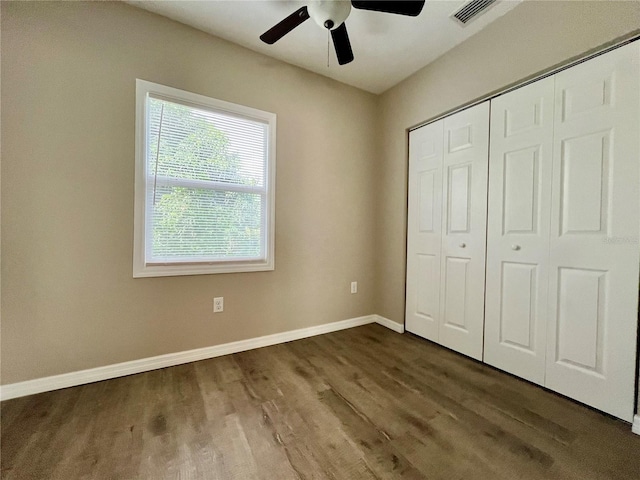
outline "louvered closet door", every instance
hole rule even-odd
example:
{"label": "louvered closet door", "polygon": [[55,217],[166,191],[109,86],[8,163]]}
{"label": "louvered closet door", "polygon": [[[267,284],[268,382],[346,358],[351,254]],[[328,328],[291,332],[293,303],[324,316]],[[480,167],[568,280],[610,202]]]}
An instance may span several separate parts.
{"label": "louvered closet door", "polygon": [[406,330],[433,341],[438,341],[439,314],[440,269],[442,190],[443,132],[443,120],[425,126],[411,132],[409,142],[408,228],[407,257]]}
{"label": "louvered closet door", "polygon": [[492,100],[490,147],[485,326],[485,362],[543,386],[545,375],[548,269],[553,134],[554,80],[551,76]]}
{"label": "louvered closet door", "polygon": [[550,249],[549,315],[546,386],[625,420],[631,420],[633,416],[639,251],[639,194],[640,74],[639,70],[640,44],[635,42],[555,75],[555,120]]}
{"label": "louvered closet door", "polygon": [[489,101],[444,119],[443,190],[443,213],[442,232],[439,343],[447,347],[477,359],[482,359],[483,343],[487,189],[489,119]]}

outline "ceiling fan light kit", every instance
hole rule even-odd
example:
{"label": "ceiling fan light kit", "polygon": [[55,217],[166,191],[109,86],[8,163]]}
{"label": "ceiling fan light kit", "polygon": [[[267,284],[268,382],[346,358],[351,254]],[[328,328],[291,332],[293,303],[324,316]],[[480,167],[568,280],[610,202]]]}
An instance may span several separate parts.
{"label": "ceiling fan light kit", "polygon": [[351,4],[349,1],[339,0],[323,0],[319,1],[310,1],[307,7],[309,16],[321,27],[331,30],[338,28],[348,17],[351,11]]}
{"label": "ceiling fan light kit", "polygon": [[358,9],[409,16],[418,16],[424,7],[425,0],[408,1],[354,0],[350,2],[345,0],[314,0],[297,10],[260,36],[261,40],[268,44],[273,44],[305,21],[311,18],[321,27],[331,31],[331,35],[339,64],[343,65],[351,62],[354,58],[345,23],[351,11],[351,7]]}

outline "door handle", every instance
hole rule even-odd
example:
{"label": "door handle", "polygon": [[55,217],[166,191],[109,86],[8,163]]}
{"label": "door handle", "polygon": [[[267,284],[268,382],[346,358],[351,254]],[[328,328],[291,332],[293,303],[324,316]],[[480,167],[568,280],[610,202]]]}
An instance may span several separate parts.
{"label": "door handle", "polygon": [[511,246],[512,250],[517,251],[521,249],[520,245],[514,244]]}
{"label": "door handle", "polygon": [[465,248],[466,247],[466,243],[463,242],[459,244],[460,249],[461,248]]}

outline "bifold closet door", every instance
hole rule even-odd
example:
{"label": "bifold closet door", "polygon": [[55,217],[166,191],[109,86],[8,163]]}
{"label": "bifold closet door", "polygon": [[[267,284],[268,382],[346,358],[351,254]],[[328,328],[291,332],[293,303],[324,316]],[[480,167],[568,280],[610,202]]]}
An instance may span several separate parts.
{"label": "bifold closet door", "polygon": [[630,422],[633,418],[638,314],[638,284],[640,273],[640,40],[606,53],[491,100],[491,120],[488,101],[410,133],[410,147],[407,290],[407,330],[546,387]]}
{"label": "bifold closet door", "polygon": [[408,212],[406,330],[477,359],[482,359],[486,230],[486,211],[489,111],[489,102],[481,104],[410,132],[409,145],[409,179]]}
{"label": "bifold closet door", "polygon": [[489,101],[444,118],[443,185],[442,191],[443,205],[442,240],[441,257],[440,314],[439,343],[447,347],[477,359],[482,359],[483,349],[485,267],[486,247],[486,220],[489,130]]}
{"label": "bifold closet door", "polygon": [[484,362],[544,386],[545,372],[549,241],[553,137],[554,77],[549,77],[508,93],[492,100],[490,145],[485,326]]}
{"label": "bifold closet door", "polygon": [[635,42],[561,72],[555,75],[555,103],[554,148],[549,269],[549,319],[547,336],[546,387],[629,421],[633,418],[634,383],[636,359],[639,258],[638,235],[640,231],[639,185],[640,171],[640,42]]}
{"label": "bifold closet door", "polygon": [[408,194],[407,259],[406,330],[433,341],[438,341],[439,317],[440,269],[442,191],[443,133],[443,121],[441,120],[410,132],[409,141],[409,177]]}

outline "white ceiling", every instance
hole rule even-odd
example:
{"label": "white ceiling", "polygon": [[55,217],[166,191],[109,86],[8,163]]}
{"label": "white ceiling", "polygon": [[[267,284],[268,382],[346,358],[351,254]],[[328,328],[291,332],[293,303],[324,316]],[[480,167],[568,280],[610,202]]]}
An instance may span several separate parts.
{"label": "white ceiling", "polygon": [[259,40],[259,35],[308,2],[296,0],[262,0],[258,1],[236,0],[221,1],[189,0],[176,1],[124,0],[131,4],[173,19],[269,56],[374,93],[381,93],[417,71],[519,4],[523,0],[499,0],[486,11],[463,27],[449,17],[469,0],[428,0],[418,18],[353,9],[346,22],[355,60],[348,65],[338,66],[332,45],[330,55],[330,67],[327,69],[327,33],[311,19],[302,24],[273,45],[268,45]]}

